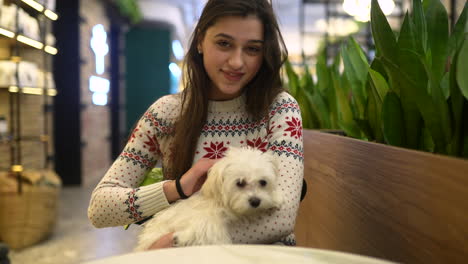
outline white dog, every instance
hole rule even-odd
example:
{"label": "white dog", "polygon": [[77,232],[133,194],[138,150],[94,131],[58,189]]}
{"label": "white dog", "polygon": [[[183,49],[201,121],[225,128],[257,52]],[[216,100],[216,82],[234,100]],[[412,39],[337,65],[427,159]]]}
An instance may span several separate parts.
{"label": "white dog", "polygon": [[277,167],[274,157],[268,153],[262,153],[259,149],[247,148],[237,148],[231,147],[227,152],[224,158],[220,160],[209,170],[207,179],[200,191],[185,200],[180,200],[168,208],[154,215],[154,217],[145,224],[144,229],[140,236],[136,251],[146,250],[163,235],[174,232],[174,246],[208,245],[213,244],[232,244],[231,238],[228,232],[228,226],[237,221],[248,221],[252,215],[271,209],[280,207],[282,198],[277,189]]}

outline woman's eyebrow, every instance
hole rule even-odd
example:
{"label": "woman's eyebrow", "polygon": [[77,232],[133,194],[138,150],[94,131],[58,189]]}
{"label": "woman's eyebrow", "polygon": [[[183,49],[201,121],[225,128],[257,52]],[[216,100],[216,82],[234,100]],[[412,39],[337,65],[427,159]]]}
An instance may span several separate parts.
{"label": "woman's eyebrow", "polygon": [[[227,34],[224,33],[220,33],[214,36],[215,38],[218,37],[222,37],[232,40],[233,40],[235,39],[231,36]],[[252,39],[254,40],[248,40],[249,43],[258,43],[262,44],[265,42],[262,40],[258,40]]]}

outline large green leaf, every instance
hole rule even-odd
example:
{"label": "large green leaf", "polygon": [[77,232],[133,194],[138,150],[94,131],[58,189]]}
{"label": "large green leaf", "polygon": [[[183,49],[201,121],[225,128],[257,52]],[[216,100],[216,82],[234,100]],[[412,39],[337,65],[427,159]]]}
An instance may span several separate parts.
{"label": "large green leaf", "polygon": [[405,89],[409,92],[410,98],[414,98],[425,124],[428,128],[434,141],[436,147],[436,151],[441,151],[438,153],[445,153],[445,148],[447,143],[442,126],[443,126],[440,115],[442,114],[437,111],[433,99],[429,94],[427,88],[427,80],[428,78],[425,72],[424,67],[417,54],[408,51],[399,58],[403,58],[400,67],[396,67],[391,63],[385,60],[383,61],[396,83],[401,86],[401,89]]}
{"label": "large green leaf", "polygon": [[387,73],[383,64],[379,58],[374,58],[374,59],[371,64],[370,68],[377,72],[378,72],[387,82],[389,78],[387,74]]}
{"label": "large green leaf", "polygon": [[400,50],[403,49],[417,50],[417,47],[414,36],[414,32],[412,22],[410,18],[409,17],[408,13],[406,13],[400,32],[398,39],[398,46]]}
{"label": "large green leaf", "polygon": [[289,92],[293,97],[297,98],[297,94],[299,89],[299,78],[298,76],[293,69],[291,63],[290,64],[289,60],[286,60],[284,66],[285,64],[285,68],[288,79]]}
{"label": "large green leaf", "polygon": [[371,5],[371,25],[372,33],[377,51],[380,56],[384,56],[396,65],[398,57],[398,49],[396,39],[394,34],[386,18],[379,5],[377,0],[372,0]]}
{"label": "large green leaf", "polygon": [[[411,96],[412,91],[409,90],[413,88],[409,84],[404,82],[397,74],[392,74],[392,78],[390,78],[393,91],[397,92],[397,95],[399,95],[403,116],[402,116],[404,124],[403,128],[403,132],[405,136],[404,147],[415,149],[418,149],[419,145],[421,130],[421,125],[422,119],[416,103],[414,97]],[[405,23],[403,25],[399,39],[399,54],[403,58],[406,51],[414,50],[414,54],[417,54],[415,50],[415,45],[411,43],[413,39],[413,35],[411,22],[406,15]],[[400,67],[409,67],[413,70],[415,70],[413,67],[418,65],[413,65],[411,61],[398,61]],[[424,67],[419,70],[424,74]]]}
{"label": "large green leaf", "polygon": [[456,77],[458,85],[459,86],[462,93],[465,98],[468,99],[468,40],[465,39],[460,50],[460,52],[458,56],[456,68],[457,68],[456,73]]}
{"label": "large green leaf", "polygon": [[324,99],[320,93],[314,93],[314,94],[310,96],[311,105],[314,110],[315,113],[317,113],[317,117],[320,123],[320,127],[323,128],[330,129],[332,128],[330,122],[330,111]]}
{"label": "large green leaf", "polygon": [[430,132],[429,131],[426,127],[423,127],[422,129],[422,133],[420,145],[419,149],[425,151],[430,152],[434,152],[435,150],[435,145]]}
{"label": "large green leaf", "polygon": [[428,37],[428,46],[431,51],[432,60],[431,61],[431,79],[433,79],[434,84],[438,85],[432,88],[439,88],[439,85],[445,70],[448,52],[448,44],[449,30],[447,13],[442,3],[438,0],[426,0],[429,1],[426,18]]}
{"label": "large green leaf", "polygon": [[369,137],[369,140],[374,140],[378,142],[383,142],[383,136],[381,126],[381,110],[382,104],[378,105],[376,101],[376,97],[377,97],[374,91],[373,92],[374,88],[371,88],[372,84],[369,81],[366,85],[369,94],[367,102],[366,114],[371,132],[372,137]]}
{"label": "large green leaf", "polygon": [[309,104],[311,114],[311,118],[314,118],[316,123],[313,127],[325,129],[330,129],[330,122],[329,117],[330,115],[328,107],[324,99],[321,95],[321,93],[317,90],[307,65],[305,65],[303,79],[304,96]]}
{"label": "large green leaf", "polygon": [[317,128],[321,128],[316,114],[313,110],[309,92],[302,88],[303,89],[299,89],[296,99],[300,107],[301,111],[301,115],[302,119],[303,127],[308,129]]}
{"label": "large green leaf", "polygon": [[330,78],[330,74],[329,70],[327,66],[327,61],[326,54],[325,50],[321,52],[320,52],[318,57],[317,60],[316,66],[317,80],[318,78],[317,86],[319,90],[323,95],[327,89],[332,85],[333,85],[331,80]]}
{"label": "large green leaf", "polygon": [[330,87],[330,89],[327,89],[326,94],[324,97],[326,98],[326,101],[330,111],[330,125],[332,129],[339,129],[338,120],[339,111],[338,107],[336,93],[335,89],[332,88],[334,87]]}
{"label": "large green leaf", "polygon": [[334,58],[333,61],[333,62],[331,66],[333,71],[337,72],[338,74],[340,71],[341,59],[341,55],[339,51]]}
{"label": "large green leaf", "polygon": [[[383,143],[383,137],[381,115],[381,104],[379,109],[376,102],[376,97],[372,90],[372,88],[368,88],[369,95],[367,103],[367,112],[368,122],[372,133],[372,137],[369,137],[369,140],[373,140],[377,142]],[[369,87],[371,86],[370,82],[366,85]]]}
{"label": "large green leaf", "polygon": [[368,90],[368,96],[367,115],[369,120],[369,124],[373,132],[374,137],[377,142],[382,142],[384,138],[383,136],[381,116],[383,101],[389,89],[386,81],[382,75],[378,72],[371,69],[369,71]]}
{"label": "large green leaf", "polygon": [[448,74],[448,84],[450,91],[450,96],[449,100],[450,104],[453,123],[453,135],[448,150],[448,154],[456,156],[461,156],[463,121],[463,103],[464,99],[456,80],[457,66],[457,61],[459,57],[459,54],[455,53],[453,63]]}
{"label": "large green leaf", "polygon": [[[446,99],[445,99],[439,84],[434,84],[432,79],[430,79],[430,84],[438,86],[432,88],[432,95],[427,94],[427,90],[426,86],[428,77],[420,58],[416,53],[409,51],[402,51],[400,59],[400,63],[401,69],[405,72],[405,76],[408,76],[411,81],[407,89],[408,93],[407,97],[415,100],[427,126],[428,126],[436,145],[436,150],[440,153],[445,153],[445,148],[449,141],[452,135],[452,129],[450,113]],[[434,131],[441,131],[442,138],[438,138],[434,133],[438,134],[439,132]],[[433,112],[433,117],[425,116],[424,115],[430,115],[430,112]],[[433,99],[425,98],[427,95]]]}
{"label": "large green leaf", "polygon": [[446,148],[451,140],[452,134],[452,119],[450,113],[449,107],[442,90],[441,85],[441,80],[439,83],[435,83],[433,77],[429,78],[429,83],[432,99],[433,106],[436,111],[438,115],[437,116],[439,120],[444,139],[444,143],[445,147],[437,150],[442,152],[439,153],[446,153]]}
{"label": "large green leaf", "polygon": [[304,74],[300,77],[299,84],[296,91],[296,99],[301,109],[301,113],[303,125],[303,127],[308,129],[315,128],[320,128],[320,123],[317,117],[317,113],[314,112],[310,98],[315,89],[313,80],[310,74],[307,64],[304,68]]}
{"label": "large green leaf", "polygon": [[[465,158],[468,158],[468,122],[464,121],[466,122],[463,122],[463,127],[462,142],[463,140],[462,148],[462,152],[461,156]],[[466,118],[468,115],[468,100],[464,100],[463,113],[462,115]]]}
{"label": "large green leaf", "polygon": [[440,85],[444,99],[447,100],[450,96],[450,91],[449,76],[449,72],[446,72],[442,78]]}
{"label": "large green leaf", "polygon": [[420,112],[416,103],[415,99],[411,96],[413,92],[409,90],[413,88],[402,80],[397,83],[400,87],[400,101],[402,106],[403,112],[404,130],[406,138],[405,143],[405,147],[413,149],[418,149],[421,133],[422,118]]}
{"label": "large green leaf", "polygon": [[468,2],[465,2],[465,4],[463,10],[458,19],[453,29],[448,43],[449,47],[448,46],[450,56],[453,56],[456,51],[460,48],[463,42],[467,24],[468,10]]}
{"label": "large green leaf", "polygon": [[[338,120],[338,112],[337,101],[336,97],[335,86],[339,86],[341,90],[344,86],[339,82],[335,84],[331,75],[335,74],[339,77],[339,73],[334,67],[328,68],[326,61],[326,54],[323,50],[319,55],[316,66],[317,74],[317,82],[318,92],[328,108],[329,112],[330,128],[335,129],[339,129]],[[316,98],[313,100],[320,100],[320,98]]]}
{"label": "large green leaf", "polygon": [[375,71],[371,68],[369,71],[370,80],[373,86],[372,87],[377,97],[376,96],[377,102],[378,104],[382,105],[384,99],[388,90],[389,90],[388,85],[384,78],[379,72]]}
{"label": "large green leaf", "polygon": [[366,140],[374,140],[375,137],[373,133],[372,129],[369,123],[369,119],[367,117],[363,119],[355,119],[355,122],[357,126],[360,130],[364,136],[362,137],[361,135],[361,139]]}
{"label": "large green leaf", "polygon": [[304,72],[300,81],[301,81],[301,87],[302,87],[307,91],[312,94],[316,91],[316,87],[314,83],[314,81],[310,72],[308,65],[306,65],[308,64],[304,65]]}
{"label": "large green leaf", "polygon": [[427,29],[426,20],[421,2],[421,0],[413,0],[413,10],[412,17],[413,23],[415,27],[414,33],[417,47],[418,54],[422,55],[426,53],[427,47]]}
{"label": "large green leaf", "polygon": [[368,70],[369,66],[367,60],[364,55],[362,50],[359,45],[355,42],[353,38],[350,38],[348,45],[343,45],[341,48],[341,54],[343,59],[344,65],[344,73],[348,79],[351,85],[353,97],[357,109],[355,109],[357,113],[355,117],[360,119],[364,118],[364,112],[367,96],[365,89],[365,84],[367,77]]}
{"label": "large green leaf", "polygon": [[340,90],[340,78],[338,75],[338,73],[332,72],[332,78],[334,86],[334,89],[336,97],[336,103],[338,119],[338,124],[341,129],[344,130],[347,135],[356,138],[361,138],[361,132],[358,126],[354,120],[354,118],[350,104],[347,96],[341,88]]}
{"label": "large green leaf", "polygon": [[384,99],[382,110],[382,116],[383,132],[386,142],[391,145],[398,146],[403,146],[405,140],[404,136],[404,132],[403,112],[401,106],[400,100],[397,94],[393,92],[388,92]]}

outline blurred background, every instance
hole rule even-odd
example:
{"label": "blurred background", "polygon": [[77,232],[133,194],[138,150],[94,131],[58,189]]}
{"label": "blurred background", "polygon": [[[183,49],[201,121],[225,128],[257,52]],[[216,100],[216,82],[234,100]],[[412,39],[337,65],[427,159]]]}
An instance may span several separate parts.
{"label": "blurred background", "polygon": [[[128,231],[122,228],[94,229],[87,220],[86,211],[92,189],[122,150],[133,125],[149,106],[160,97],[180,90],[181,68],[188,41],[206,0],[0,0],[0,241],[8,245],[11,263],[78,263],[82,261],[130,252],[139,228],[131,227]],[[272,0],[289,53],[289,61],[293,70],[299,74],[307,67],[313,80],[317,80],[316,64],[321,57],[330,62],[339,54],[343,43],[352,35],[369,62],[375,57],[376,49],[370,22],[370,0]],[[411,10],[411,0],[378,0],[391,28],[396,31],[401,27],[406,12]],[[465,4],[466,0],[442,0],[450,28],[454,26]]]}

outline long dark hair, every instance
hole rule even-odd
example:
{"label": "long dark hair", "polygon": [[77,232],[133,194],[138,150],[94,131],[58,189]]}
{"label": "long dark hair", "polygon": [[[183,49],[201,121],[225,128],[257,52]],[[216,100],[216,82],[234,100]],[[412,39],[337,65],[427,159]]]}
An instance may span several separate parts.
{"label": "long dark hair", "polygon": [[272,7],[268,0],[209,0],[205,6],[198,22],[193,32],[189,48],[185,58],[184,69],[184,82],[185,88],[181,94],[181,113],[175,125],[173,143],[172,156],[169,161],[169,170],[165,170],[165,176],[169,179],[180,177],[190,168],[192,164],[197,142],[203,126],[206,121],[208,108],[208,96],[211,82],[204,68],[202,55],[198,53],[198,44],[202,42],[208,28],[214,25],[220,18],[228,16],[246,17],[252,15],[256,16],[263,23],[264,31],[263,59],[262,64],[257,74],[244,89],[247,111],[253,119],[258,120],[267,114],[269,106],[277,95],[283,91],[280,70],[287,56],[287,51]]}

